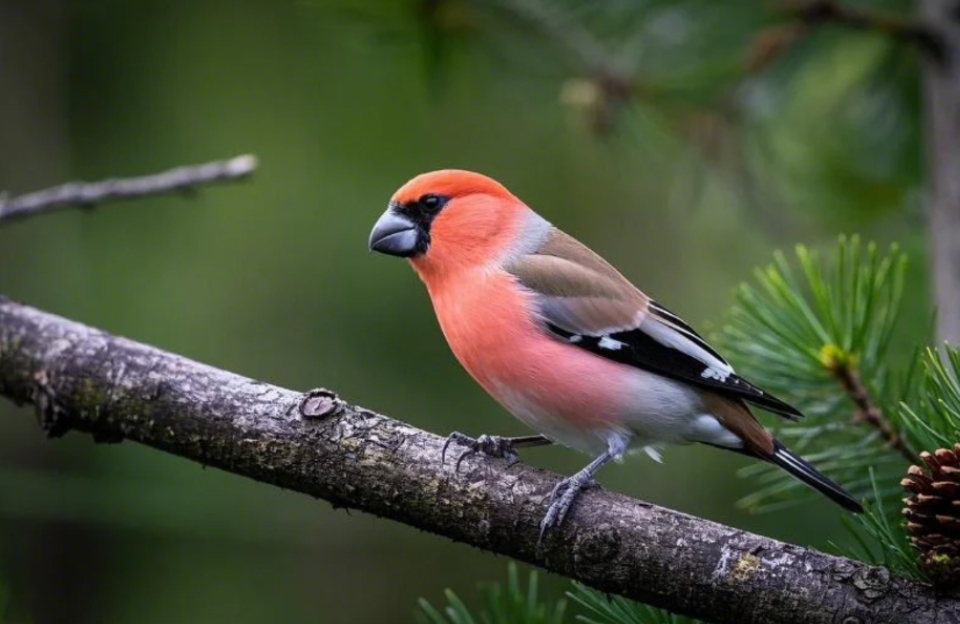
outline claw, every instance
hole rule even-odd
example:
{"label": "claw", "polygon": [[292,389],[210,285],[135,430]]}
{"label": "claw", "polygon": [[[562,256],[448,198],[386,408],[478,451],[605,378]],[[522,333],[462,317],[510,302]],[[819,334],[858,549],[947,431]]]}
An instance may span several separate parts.
{"label": "claw", "polygon": [[[477,443],[475,440],[459,432],[454,431],[449,434],[443,446],[441,453],[441,468],[445,463],[445,459],[448,448],[453,443],[469,447]],[[459,471],[459,463],[463,456],[462,453],[457,462],[456,466]]]}
{"label": "claw", "polygon": [[455,464],[454,471],[455,473],[459,473],[461,462],[467,457],[476,453],[476,451],[470,448],[464,451],[459,455]]}
{"label": "claw", "polygon": [[459,472],[460,466],[463,460],[472,455],[479,453],[492,457],[508,459],[511,466],[520,459],[514,449],[512,440],[506,437],[482,435],[475,439],[458,432],[451,432],[445,442],[441,454],[441,465],[444,465],[447,451],[451,443],[467,447],[458,457],[455,466],[455,472]]}
{"label": "claw", "polygon": [[446,439],[442,448],[441,453],[441,467],[445,464],[445,460],[447,451],[450,445],[453,441],[453,436],[451,435],[446,438]]}
{"label": "claw", "polygon": [[589,476],[585,478],[579,473],[562,480],[552,489],[547,510],[540,524],[540,530],[536,547],[538,553],[541,550],[543,539],[547,532],[561,525],[570,509],[582,490],[598,488],[600,484]]}
{"label": "claw", "polygon": [[578,492],[578,488],[571,487],[572,478],[566,478],[557,483],[553,489],[550,496],[547,510],[540,524],[540,532],[538,537],[537,548],[540,548],[545,534],[551,529],[559,526],[563,521]]}

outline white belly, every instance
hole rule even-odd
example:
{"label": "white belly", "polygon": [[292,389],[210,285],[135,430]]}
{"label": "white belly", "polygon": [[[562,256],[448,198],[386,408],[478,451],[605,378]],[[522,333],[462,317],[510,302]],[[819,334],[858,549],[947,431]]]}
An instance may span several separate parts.
{"label": "white belly", "polygon": [[736,445],[736,438],[705,410],[700,391],[693,387],[638,368],[623,397],[622,410],[615,422],[582,426],[545,408],[522,391],[499,384],[497,390],[501,401],[510,412],[532,429],[560,444],[596,456],[610,448],[611,443],[634,450],[646,449],[651,456],[657,458],[657,449],[666,444],[687,444],[698,441],[720,444],[726,446]]}
{"label": "white belly", "polygon": [[704,405],[699,391],[692,386],[637,368],[625,393],[623,418],[626,426],[640,438],[659,443],[688,443],[694,441],[689,438],[689,429],[691,424],[704,413]]}

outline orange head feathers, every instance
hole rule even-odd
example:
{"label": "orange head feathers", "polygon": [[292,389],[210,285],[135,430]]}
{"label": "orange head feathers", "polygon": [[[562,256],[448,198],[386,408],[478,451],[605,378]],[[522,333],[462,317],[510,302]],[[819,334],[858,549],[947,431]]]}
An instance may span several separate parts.
{"label": "orange head feathers", "polygon": [[466,170],[445,169],[418,175],[400,187],[392,197],[387,210],[376,223],[370,235],[369,245],[372,250],[408,258],[421,278],[454,274],[462,269],[485,264],[505,249],[513,238],[521,216],[531,211],[501,184],[486,176]]}
{"label": "orange head feathers", "polygon": [[392,197],[392,201],[402,204],[416,201],[425,194],[435,194],[452,198],[473,195],[487,195],[503,199],[516,200],[515,196],[510,193],[502,184],[487,176],[467,170],[443,169],[417,175],[399,188]]}

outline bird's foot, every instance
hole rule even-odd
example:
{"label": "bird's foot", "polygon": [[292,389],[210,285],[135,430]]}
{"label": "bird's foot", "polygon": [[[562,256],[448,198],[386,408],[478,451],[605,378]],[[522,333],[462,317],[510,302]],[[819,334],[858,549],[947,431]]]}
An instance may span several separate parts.
{"label": "bird's foot", "polygon": [[552,529],[560,526],[569,510],[582,490],[600,487],[598,482],[593,479],[588,473],[581,472],[560,481],[552,490],[547,511],[540,523],[540,531],[536,548],[539,552],[545,534]]}
{"label": "bird's foot", "polygon": [[441,465],[445,464],[445,457],[449,446],[454,443],[467,448],[458,456],[455,466],[455,472],[459,472],[460,464],[465,458],[478,453],[492,457],[508,459],[511,465],[520,460],[514,448],[513,439],[507,437],[483,435],[473,438],[458,432],[452,432],[447,438],[441,454]]}

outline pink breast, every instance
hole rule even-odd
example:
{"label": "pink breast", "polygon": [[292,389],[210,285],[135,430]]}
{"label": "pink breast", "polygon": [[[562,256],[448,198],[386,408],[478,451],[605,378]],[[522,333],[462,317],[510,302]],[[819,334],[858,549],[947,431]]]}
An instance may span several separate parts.
{"label": "pink breast", "polygon": [[510,398],[518,396],[570,424],[587,427],[615,422],[623,414],[622,401],[629,368],[548,336],[534,321],[532,295],[516,288],[505,273],[431,293],[442,330],[456,357],[472,376],[496,399],[511,410]]}

